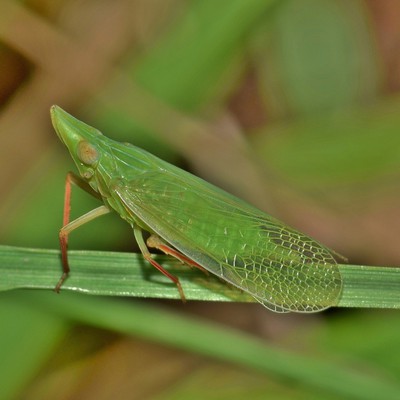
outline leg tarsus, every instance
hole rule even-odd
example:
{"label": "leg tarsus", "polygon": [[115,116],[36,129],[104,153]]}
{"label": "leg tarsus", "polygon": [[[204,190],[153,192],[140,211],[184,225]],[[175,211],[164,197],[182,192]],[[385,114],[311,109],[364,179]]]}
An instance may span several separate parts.
{"label": "leg tarsus", "polygon": [[158,263],[150,257],[148,257],[144,256],[147,261],[159,271],[164,275],[167,277],[177,286],[182,302],[186,302],[186,298],[183,289],[179,280],[176,276],[171,274],[167,271]]}
{"label": "leg tarsus", "polygon": [[60,293],[60,291],[61,287],[68,276],[69,272],[69,271],[67,272],[63,272],[59,280],[54,289],[54,290],[56,293]]}

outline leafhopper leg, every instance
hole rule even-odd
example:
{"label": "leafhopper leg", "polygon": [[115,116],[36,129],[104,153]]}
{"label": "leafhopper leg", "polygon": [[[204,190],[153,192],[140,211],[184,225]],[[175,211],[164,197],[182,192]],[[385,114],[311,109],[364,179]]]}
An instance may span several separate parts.
{"label": "leafhopper leg", "polygon": [[141,228],[135,225],[133,226],[134,234],[135,238],[137,242],[143,256],[148,262],[163,274],[167,277],[174,283],[175,283],[177,287],[182,301],[186,303],[186,299],[180,282],[178,278],[167,271],[151,257],[151,253],[149,251],[145,242],[144,241]]}
{"label": "leafhopper leg", "polygon": [[155,235],[151,235],[147,240],[148,247],[155,248],[177,259],[183,263],[188,265],[191,267],[195,267],[199,269],[208,275],[208,271],[200,265],[177,250],[171,247],[162,240],[159,236]]}
{"label": "leafhopper leg", "polygon": [[71,222],[69,221],[70,217],[71,203],[71,184],[73,183],[80,187],[84,190],[98,198],[99,194],[93,191],[93,190],[89,185],[76,175],[71,172],[67,174],[65,186],[63,221],[63,226],[59,232],[59,238],[62,260],[63,272],[54,290],[58,293],[63,283],[67,277],[70,271],[67,252],[68,246],[68,236],[71,231],[100,216],[110,212],[109,208],[104,205],[92,210]]}

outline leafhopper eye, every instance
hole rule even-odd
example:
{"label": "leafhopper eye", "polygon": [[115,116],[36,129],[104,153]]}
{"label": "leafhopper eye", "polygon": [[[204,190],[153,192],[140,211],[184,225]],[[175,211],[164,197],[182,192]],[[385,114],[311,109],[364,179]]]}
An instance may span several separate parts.
{"label": "leafhopper eye", "polygon": [[86,164],[87,165],[92,165],[96,164],[99,158],[99,154],[98,151],[95,146],[88,142],[84,140],[79,142],[77,150],[77,155],[82,163]]}

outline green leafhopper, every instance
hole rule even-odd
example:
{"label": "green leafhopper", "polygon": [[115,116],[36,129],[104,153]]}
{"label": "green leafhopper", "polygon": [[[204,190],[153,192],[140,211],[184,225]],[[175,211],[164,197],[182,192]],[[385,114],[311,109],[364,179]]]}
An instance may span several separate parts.
{"label": "green leafhopper", "polygon": [[[337,304],[342,288],[342,280],[338,266],[333,256],[334,252],[307,236],[293,229],[249,204],[189,173],[178,168],[135,146],[111,140],[92,127],[76,119],[57,106],[52,106],[51,111],[52,123],[60,139],[67,147],[79,171],[79,176],[72,173],[67,174],[64,210],[64,225],[60,232],[63,274],[55,288],[58,292],[69,271],[67,252],[68,234],[81,225],[101,215],[114,211],[132,226],[135,238],[145,259],[175,283],[183,300],[184,294],[178,279],[167,271],[152,258],[148,247],[157,248],[187,263],[208,271],[251,295],[268,309],[278,312],[316,312]],[[69,223],[71,182],[77,185],[102,201],[103,205]],[[151,234],[146,243],[143,237],[143,230]]]}

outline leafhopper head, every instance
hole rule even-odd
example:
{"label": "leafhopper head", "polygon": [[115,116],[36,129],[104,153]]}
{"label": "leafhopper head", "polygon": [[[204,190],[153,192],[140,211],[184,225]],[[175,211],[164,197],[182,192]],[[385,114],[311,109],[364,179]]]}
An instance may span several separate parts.
{"label": "leafhopper head", "polygon": [[99,161],[100,157],[99,141],[103,136],[100,131],[78,120],[63,110],[59,107],[54,105],[51,109],[51,115],[52,123],[58,136],[68,149],[78,169],[81,176],[86,180],[90,178],[93,173],[93,168],[95,168]]}

